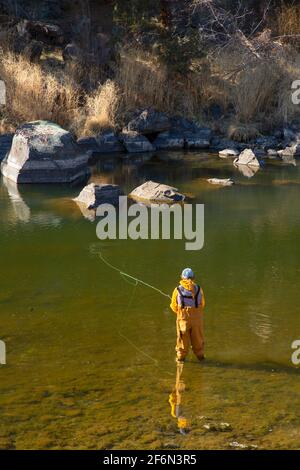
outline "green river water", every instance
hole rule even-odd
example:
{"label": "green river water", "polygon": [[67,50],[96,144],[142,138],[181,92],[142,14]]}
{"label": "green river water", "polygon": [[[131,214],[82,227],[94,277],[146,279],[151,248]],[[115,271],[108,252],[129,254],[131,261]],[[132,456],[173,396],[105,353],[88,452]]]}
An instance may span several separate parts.
{"label": "green river water", "polygon": [[[300,337],[300,209],[300,167],[272,161],[251,178],[243,175],[229,162],[207,154],[167,153],[146,158],[139,157],[103,159],[93,167],[92,181],[120,184],[126,193],[148,179],[173,185],[194,196],[193,202],[205,203],[205,245],[201,251],[185,251],[182,240],[114,240],[100,242],[96,236],[96,224],[86,219],[72,200],[82,189],[57,186],[19,186],[0,179],[0,312],[1,318],[0,339],[6,342],[8,364],[0,366],[0,448],[75,449],[202,449],[229,448],[232,442],[264,448],[300,448],[300,370],[291,363],[291,343]],[[194,269],[206,295],[207,307],[205,313],[206,361],[200,364],[190,355],[181,374],[182,412],[189,422],[190,430],[186,435],[179,434],[176,420],[170,414],[169,396],[175,385],[176,376],[175,351],[175,317],[169,308],[169,299],[141,285],[135,286],[104,264],[96,254],[100,251],[110,263],[170,294],[178,282],[182,268],[188,266]],[[205,182],[207,177],[234,177],[236,185],[221,189]],[[224,432],[207,430],[203,426],[229,422],[230,428]]]}

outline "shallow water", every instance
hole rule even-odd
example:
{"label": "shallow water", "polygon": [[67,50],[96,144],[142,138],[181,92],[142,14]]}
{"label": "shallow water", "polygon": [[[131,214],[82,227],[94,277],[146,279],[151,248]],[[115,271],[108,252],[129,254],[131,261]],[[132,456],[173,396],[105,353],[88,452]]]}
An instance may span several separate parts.
{"label": "shallow water", "polygon": [[[55,186],[16,186],[2,179],[0,183],[0,242],[1,258],[0,291],[1,339],[7,343],[7,364],[0,366],[1,388],[0,448],[92,448],[96,449],[227,448],[234,442],[266,448],[300,448],[300,400],[299,371],[291,362],[291,343],[300,337],[299,245],[300,225],[300,167],[272,161],[250,178],[243,175],[229,162],[207,154],[164,154],[146,157],[115,157],[101,160],[93,169],[92,181],[118,183],[127,192],[149,178],[177,186],[180,190],[194,196],[193,202],[205,203],[205,245],[201,251],[184,251],[184,241],[122,240],[99,242],[95,231],[96,225],[85,218],[71,198],[77,195],[80,189]],[[200,364],[191,355],[184,367],[176,391],[182,402],[181,413],[189,421],[189,433],[180,435],[168,401],[176,381],[176,366],[174,362],[175,318],[168,308],[168,299],[141,285],[135,286],[103,263],[97,254],[100,250],[107,260],[124,271],[171,294],[183,266],[193,267],[205,292],[207,302],[205,326],[207,360]],[[207,177],[234,177],[236,184],[228,189],[206,184]],[[202,425],[218,426],[222,421],[231,424],[227,432],[207,431]]]}

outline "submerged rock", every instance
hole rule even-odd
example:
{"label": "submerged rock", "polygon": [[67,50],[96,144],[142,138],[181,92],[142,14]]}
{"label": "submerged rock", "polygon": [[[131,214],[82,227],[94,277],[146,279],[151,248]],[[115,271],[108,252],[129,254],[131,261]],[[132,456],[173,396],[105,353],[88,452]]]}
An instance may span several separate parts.
{"label": "submerged rock", "polygon": [[136,200],[154,202],[167,203],[184,202],[185,196],[177,191],[178,189],[167,185],[151,181],[148,181],[136,188],[130,193],[130,197]]}
{"label": "submerged rock", "polygon": [[234,441],[229,443],[229,447],[237,449],[246,450],[254,450],[258,449],[258,446],[253,444],[243,444],[236,441]]}
{"label": "submerged rock", "polygon": [[118,185],[106,184],[100,184],[90,183],[89,185],[85,186],[77,197],[73,199],[75,202],[83,204],[90,210],[96,209],[99,205],[107,203],[115,205],[118,205],[119,201],[119,198],[123,193]]}
{"label": "submerged rock", "polygon": [[127,132],[122,132],[119,137],[126,149],[129,153],[135,153],[150,152],[155,150],[155,148],[148,139],[144,136],[136,132],[130,131],[125,131]]}
{"label": "submerged rock", "polygon": [[211,178],[206,180],[211,184],[225,186],[232,186],[234,183],[235,182],[231,179],[230,178],[226,179]]}
{"label": "submerged rock", "polygon": [[234,164],[237,165],[245,165],[255,167],[260,167],[260,164],[254,152],[250,149],[245,149],[239,156],[239,157],[234,160]]}
{"label": "submerged rock", "polygon": [[35,121],[37,122],[26,123],[18,128],[13,138],[11,149],[1,165],[2,174],[8,178],[18,183],[72,183],[86,178],[90,175],[90,170],[87,164],[88,160],[88,155],[82,151],[70,133],[62,128],[58,125],[47,121]]}
{"label": "submerged rock", "polygon": [[160,133],[169,130],[171,126],[170,120],[168,116],[163,113],[156,110],[152,108],[149,108],[144,110],[128,123],[127,128],[128,131],[134,131],[144,135]]}
{"label": "submerged rock", "polygon": [[212,432],[222,432],[231,431],[232,429],[231,425],[230,424],[225,422],[220,422],[222,423],[214,423],[204,424],[203,427],[206,430]]}
{"label": "submerged rock", "polygon": [[165,131],[167,132],[160,133],[154,141],[153,144],[154,145],[156,149],[161,150],[165,149],[172,150],[182,149],[184,146],[184,137],[182,133],[175,131]]}

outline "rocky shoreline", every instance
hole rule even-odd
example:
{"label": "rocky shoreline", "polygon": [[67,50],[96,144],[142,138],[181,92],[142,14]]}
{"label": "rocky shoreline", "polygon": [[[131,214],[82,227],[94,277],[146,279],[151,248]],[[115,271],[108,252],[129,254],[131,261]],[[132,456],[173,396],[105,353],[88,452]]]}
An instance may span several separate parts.
{"label": "rocky shoreline", "polygon": [[220,158],[231,159],[234,165],[239,167],[244,175],[249,177],[254,175],[263,164],[265,159],[277,159],[293,164],[297,164],[295,158],[300,155],[300,122],[296,121],[276,131],[271,135],[262,135],[248,142],[238,142],[217,134],[211,129],[180,116],[170,117],[151,108],[136,113],[123,129],[115,130],[108,129],[98,135],[76,139],[70,133],[54,123],[47,121],[37,121],[21,125],[14,134],[5,134],[0,136],[0,147],[1,171],[3,175],[18,183],[70,183],[81,180],[86,180],[90,174],[89,163],[92,158],[107,154],[125,153],[130,154],[143,153],[167,150],[203,150],[210,152],[219,153]]}

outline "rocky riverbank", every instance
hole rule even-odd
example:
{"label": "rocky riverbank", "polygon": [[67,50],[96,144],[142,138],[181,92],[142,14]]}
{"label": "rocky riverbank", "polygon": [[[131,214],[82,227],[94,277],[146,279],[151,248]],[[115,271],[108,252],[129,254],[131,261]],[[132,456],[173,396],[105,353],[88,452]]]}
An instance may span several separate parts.
{"label": "rocky riverbank", "polygon": [[3,161],[1,165],[2,174],[18,183],[70,183],[80,180],[86,180],[90,174],[88,162],[92,159],[102,158],[108,154],[137,154],[168,150],[191,150],[219,153],[220,158],[231,159],[234,165],[240,167],[246,176],[253,176],[257,170],[264,164],[264,159],[278,159],[293,164],[297,164],[295,158],[300,155],[300,121],[294,121],[284,127],[279,128],[271,135],[261,135],[245,143],[231,140],[209,128],[180,116],[169,116],[152,108],[148,108],[139,112],[120,130],[107,130],[90,137],[76,139],[71,133],[54,123],[43,121],[38,121],[24,124],[18,128],[14,134],[3,134],[0,138],[0,157]]}

